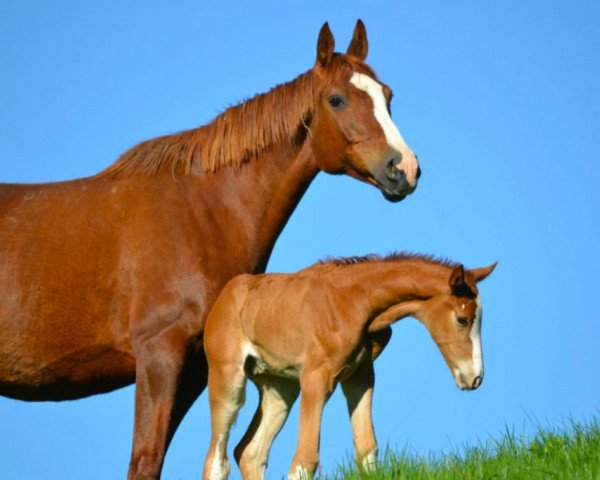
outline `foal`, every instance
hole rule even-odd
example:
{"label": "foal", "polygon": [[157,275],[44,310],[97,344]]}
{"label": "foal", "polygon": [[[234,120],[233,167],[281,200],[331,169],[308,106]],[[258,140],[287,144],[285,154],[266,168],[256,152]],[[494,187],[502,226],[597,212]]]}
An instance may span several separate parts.
{"label": "foal", "polygon": [[228,283],[215,304],[207,320],[204,341],[209,367],[208,385],[212,427],[212,437],[204,468],[203,479],[225,479],[230,471],[226,453],[230,427],[244,402],[246,378],[250,378],[260,390],[260,403],[249,428],[235,450],[235,457],[244,479],[264,479],[269,450],[300,391],[301,395],[299,439],[288,478],[299,478],[313,475],[318,465],[320,428],[323,407],[339,381],[346,397],[352,426],[357,463],[367,468],[376,462],[377,448],[371,417],[371,402],[374,385],[373,362],[390,339],[392,322],[411,315],[424,324],[439,347],[459,387],[464,390],[476,389],[484,378],[480,336],[481,306],[476,283],[488,276],[496,265],[467,271],[461,265],[421,255],[393,254],[383,258],[375,255],[324,261],[293,274],[240,275]]}

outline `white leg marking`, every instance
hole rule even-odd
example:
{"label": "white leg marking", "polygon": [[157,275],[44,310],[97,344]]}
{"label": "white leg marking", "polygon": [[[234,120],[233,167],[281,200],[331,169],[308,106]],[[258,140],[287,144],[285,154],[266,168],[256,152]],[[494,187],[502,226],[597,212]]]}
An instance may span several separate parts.
{"label": "white leg marking", "polygon": [[288,480],[308,480],[310,477],[307,470],[302,466],[297,466],[295,471],[292,475],[288,475]]}
{"label": "white leg marking", "polygon": [[209,480],[221,480],[226,479],[229,473],[229,467],[227,459],[223,456],[224,450],[223,448],[227,434],[221,434],[218,438],[218,442],[216,446],[212,463],[209,476]]}
{"label": "white leg marking", "polygon": [[[218,429],[222,432],[217,435],[214,447],[214,452],[209,474],[209,480],[226,480],[229,474],[230,469],[229,462],[227,458],[227,445],[231,427],[235,421],[238,413],[245,401],[245,385],[246,379],[243,370],[239,370],[230,380],[234,387],[228,398],[224,401],[228,402],[221,408],[217,418],[218,422],[222,422]],[[211,411],[211,415],[216,415]]]}
{"label": "white leg marking", "polygon": [[264,478],[268,460],[268,454],[275,437],[281,428],[287,417],[289,409],[287,405],[276,390],[271,386],[265,386],[262,390],[263,397],[260,408],[263,408],[263,418],[259,426],[251,443],[247,447],[249,456],[253,457],[256,463],[255,468],[258,473],[258,478]]}
{"label": "white leg marking", "polygon": [[375,470],[378,462],[377,455],[378,457],[378,448],[376,448],[370,452],[364,457],[362,461],[362,468],[368,472],[371,472]]}

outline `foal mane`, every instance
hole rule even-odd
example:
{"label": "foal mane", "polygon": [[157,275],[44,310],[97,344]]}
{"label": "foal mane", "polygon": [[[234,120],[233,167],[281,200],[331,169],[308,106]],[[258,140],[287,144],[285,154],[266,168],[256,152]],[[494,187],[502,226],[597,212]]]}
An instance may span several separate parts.
{"label": "foal mane", "polygon": [[322,265],[343,266],[360,264],[364,263],[391,262],[416,261],[444,267],[453,268],[459,264],[447,258],[440,258],[433,255],[400,251],[395,251],[383,256],[379,254],[373,253],[362,256],[338,257],[326,257],[316,262],[314,265]]}
{"label": "foal mane", "polygon": [[172,173],[181,168],[188,174],[193,165],[198,165],[206,172],[214,172],[227,165],[237,167],[257,156],[268,147],[288,141],[299,142],[303,140],[316,107],[322,84],[354,71],[360,71],[376,78],[375,73],[366,65],[353,57],[337,54],[329,66],[325,75],[317,75],[313,69],[300,75],[293,80],[276,86],[266,93],[260,94],[227,109],[210,123],[200,127],[143,141],[125,152],[110,166],[96,175],[97,177],[132,174],[138,171],[153,176],[163,165],[170,165]]}

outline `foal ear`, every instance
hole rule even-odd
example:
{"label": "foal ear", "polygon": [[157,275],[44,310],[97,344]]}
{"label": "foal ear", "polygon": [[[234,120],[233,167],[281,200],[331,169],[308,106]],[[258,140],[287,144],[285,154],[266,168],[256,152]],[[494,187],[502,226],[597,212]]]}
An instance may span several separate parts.
{"label": "foal ear", "polygon": [[468,296],[476,294],[474,285],[471,280],[467,279],[465,274],[465,270],[463,264],[459,264],[452,270],[449,281],[450,288],[453,295],[458,296]]}
{"label": "foal ear", "polygon": [[498,262],[494,262],[494,263],[487,267],[483,267],[470,270],[469,271],[469,272],[473,277],[476,282],[478,282],[484,279],[488,276],[490,275],[497,265]]}
{"label": "foal ear", "polygon": [[355,27],[352,39],[349,45],[347,50],[347,54],[352,55],[358,58],[362,61],[366,59],[368,52],[368,43],[365,25],[362,20],[358,19]]}
{"label": "foal ear", "polygon": [[329,27],[328,22],[325,22],[321,28],[318,39],[317,50],[317,59],[316,64],[320,64],[323,68],[330,62],[333,57],[335,42],[333,35]]}
{"label": "foal ear", "polygon": [[453,294],[459,291],[463,290],[466,285],[465,280],[465,272],[463,264],[458,264],[452,271],[450,276],[449,283],[451,290]]}

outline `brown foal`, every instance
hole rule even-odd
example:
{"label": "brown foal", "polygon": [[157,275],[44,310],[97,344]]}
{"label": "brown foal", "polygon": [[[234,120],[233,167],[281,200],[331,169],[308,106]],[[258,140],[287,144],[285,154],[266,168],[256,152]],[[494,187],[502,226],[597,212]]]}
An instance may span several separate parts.
{"label": "brown foal", "polygon": [[481,304],[476,283],[487,277],[496,265],[466,271],[461,265],[421,255],[395,254],[383,258],[374,255],[324,261],[293,274],[240,275],[228,283],[217,300],[207,320],[204,343],[209,365],[208,385],[212,427],[212,437],[204,468],[203,479],[225,479],[230,471],[226,451],[230,428],[244,401],[246,379],[250,378],[260,390],[260,403],[249,428],[235,450],[235,457],[244,479],[264,479],[269,450],[275,437],[282,427],[297,396],[301,392],[299,439],[288,478],[300,478],[313,475],[318,465],[321,415],[325,404],[339,381],[346,398],[352,426],[357,463],[367,469],[377,461],[377,445],[371,418],[371,402],[374,385],[373,362],[390,339],[392,323],[407,316],[414,316],[426,326],[445,359],[459,388],[466,390],[476,389],[484,378],[480,335],[481,321]]}

